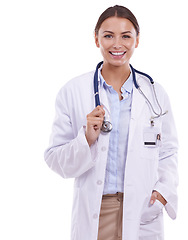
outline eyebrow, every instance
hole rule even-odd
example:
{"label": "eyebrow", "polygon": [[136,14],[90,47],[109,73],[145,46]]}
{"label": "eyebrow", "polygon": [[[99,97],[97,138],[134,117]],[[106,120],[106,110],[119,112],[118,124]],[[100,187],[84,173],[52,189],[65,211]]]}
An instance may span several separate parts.
{"label": "eyebrow", "polygon": [[[110,31],[104,31],[103,34],[106,33],[114,34],[114,32]],[[121,34],[125,34],[129,33],[132,34],[132,32],[130,31],[124,31],[126,32],[122,32]]]}

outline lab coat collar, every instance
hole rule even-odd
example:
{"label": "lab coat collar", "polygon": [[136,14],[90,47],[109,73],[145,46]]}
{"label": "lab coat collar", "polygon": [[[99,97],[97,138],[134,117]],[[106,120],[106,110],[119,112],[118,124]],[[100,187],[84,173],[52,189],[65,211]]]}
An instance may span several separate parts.
{"label": "lab coat collar", "polygon": [[110,113],[110,109],[107,95],[102,83],[102,81],[100,77],[100,75],[103,64],[102,64],[100,68],[98,70],[98,79],[99,93],[101,104],[102,105],[105,107],[108,112],[109,113]]}

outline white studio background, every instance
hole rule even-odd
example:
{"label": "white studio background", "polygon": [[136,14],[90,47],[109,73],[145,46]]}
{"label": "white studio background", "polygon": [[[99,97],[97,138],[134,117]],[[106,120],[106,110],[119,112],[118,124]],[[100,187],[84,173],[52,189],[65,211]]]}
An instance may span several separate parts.
{"label": "white studio background", "polygon": [[70,239],[70,227],[73,186],[73,179],[63,179],[54,173],[48,168],[43,159],[43,152],[47,148],[53,120],[55,97],[61,86],[71,78],[83,73],[94,69],[96,65],[102,58],[94,43],[93,30],[99,16],[107,7],[117,4],[126,6],[137,16],[141,29],[141,38],[139,48],[135,50],[132,63],[136,68],[146,72],[163,85],[170,97],[179,135],[180,146],[179,159],[180,184],[179,189],[179,213],[176,221],[171,221],[165,213],[165,230],[166,240],[174,240],[179,239],[179,233],[186,240],[188,235],[186,227],[188,208],[188,193],[187,189],[188,177],[187,170],[188,164],[186,150],[188,131],[187,116],[188,112],[187,108],[188,96],[187,92],[188,86],[186,73],[188,48],[186,1],[162,0],[155,1],[147,0],[98,0],[92,1],[82,0],[78,1],[42,0],[1,0],[0,5],[0,102],[1,119],[0,130],[1,135],[0,140],[1,151],[0,152],[0,239],[7,240],[17,239],[22,240],[40,239],[51,240]]}

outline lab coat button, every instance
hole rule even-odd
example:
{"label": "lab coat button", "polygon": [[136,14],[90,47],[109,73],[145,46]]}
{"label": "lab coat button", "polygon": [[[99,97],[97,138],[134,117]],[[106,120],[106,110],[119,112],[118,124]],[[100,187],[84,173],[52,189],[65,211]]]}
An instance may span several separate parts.
{"label": "lab coat button", "polygon": [[99,179],[97,182],[98,185],[101,185],[102,183],[101,179],[100,181]]}
{"label": "lab coat button", "polygon": [[95,219],[99,218],[98,217],[98,214],[94,214],[93,217]]}
{"label": "lab coat button", "polygon": [[104,145],[101,149],[103,152],[106,151],[106,147]]}

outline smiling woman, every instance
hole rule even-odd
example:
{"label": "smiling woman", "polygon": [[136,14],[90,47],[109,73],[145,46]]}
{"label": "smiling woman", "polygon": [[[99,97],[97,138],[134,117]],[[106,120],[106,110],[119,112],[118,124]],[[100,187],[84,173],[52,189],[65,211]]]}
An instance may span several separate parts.
{"label": "smiling woman", "polygon": [[[106,80],[108,84],[112,85],[114,89],[118,92],[120,100],[121,98],[121,87],[126,78],[127,79],[130,73],[129,61],[134,52],[135,48],[137,48],[139,43],[139,33],[140,29],[137,20],[130,10],[124,7],[115,6],[109,8],[100,16],[95,28],[95,42],[97,47],[100,48],[104,61],[104,65],[102,71],[104,79]],[[113,65],[119,67],[119,72],[116,77],[116,83],[113,81],[114,77],[110,71]],[[118,79],[122,75],[122,79]]]}
{"label": "smiling woman", "polygon": [[[72,223],[71,240],[163,240],[163,211],[164,207],[171,219],[176,218],[177,204],[177,195],[176,190],[178,181],[177,172],[177,153],[178,145],[174,121],[168,96],[162,87],[152,81],[153,91],[146,74],[134,70],[130,64],[130,60],[139,43],[140,30],[137,20],[130,10],[122,6],[115,6],[107,9],[100,16],[95,28],[95,44],[100,49],[104,62],[98,63],[96,71],[84,74],[69,81],[59,92],[56,103],[56,116],[53,126],[50,144],[45,153],[45,159],[50,168],[65,178],[75,178],[74,196],[72,216]],[[112,124],[113,128],[103,133],[103,126],[109,119]],[[154,117],[153,125],[150,120],[155,112],[151,109],[160,109],[161,113]],[[168,110],[168,114],[162,114],[162,110]],[[94,98],[98,100],[100,94],[100,100],[95,104]],[[133,84],[137,78],[138,84]]]}
{"label": "smiling woman", "polygon": [[[104,64],[103,73],[105,72],[105,68],[109,66],[109,63],[112,66],[116,66],[120,67],[123,76],[125,76],[126,72],[130,75],[129,61],[134,51],[138,46],[139,42],[139,35],[136,31],[133,24],[127,19],[114,16],[106,19],[100,26],[100,28],[95,35],[95,39],[96,45],[101,51],[104,60]],[[120,82],[119,91],[121,86],[122,82]],[[124,77],[121,79],[124,81]],[[109,79],[108,77],[104,79]]]}

